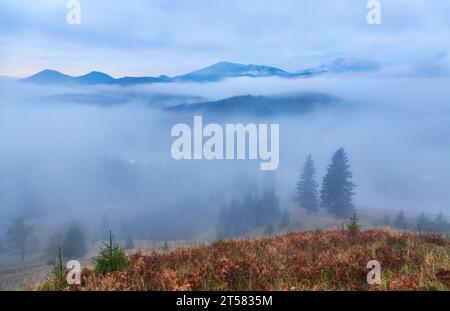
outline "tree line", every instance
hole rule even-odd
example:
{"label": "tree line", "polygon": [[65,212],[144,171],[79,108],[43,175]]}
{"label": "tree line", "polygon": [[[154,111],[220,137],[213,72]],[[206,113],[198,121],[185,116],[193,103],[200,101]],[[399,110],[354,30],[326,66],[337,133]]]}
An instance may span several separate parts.
{"label": "tree line", "polygon": [[[48,264],[55,264],[58,253],[62,253],[65,258],[76,259],[81,259],[87,255],[89,247],[89,240],[85,233],[84,226],[77,223],[73,223],[57,234],[50,234],[43,243],[39,243],[36,234],[35,227],[27,223],[22,217],[13,221],[6,233],[6,238],[4,243],[0,242],[0,253],[7,252],[16,253],[19,257],[22,264],[27,256],[39,250],[40,255],[39,258],[44,260]],[[129,234],[124,241],[125,250],[134,248],[133,240]]]}
{"label": "tree line", "polygon": [[441,212],[434,216],[428,215],[422,212],[416,219],[407,219],[403,210],[400,210],[392,219],[386,214],[383,219],[381,223],[382,226],[389,226],[397,229],[415,231],[425,233],[438,233],[442,234],[446,233],[450,233],[450,222],[447,221],[443,213]]}
{"label": "tree line", "polygon": [[266,227],[266,233],[271,234],[274,230],[274,224],[277,222],[280,228],[284,228],[288,226],[289,222],[289,215],[287,211],[280,208],[279,198],[273,189],[264,192],[261,198],[252,194],[247,194],[242,201],[233,200],[229,206],[221,209],[219,213],[216,231],[218,236],[225,237],[241,236],[251,232],[257,228]]}

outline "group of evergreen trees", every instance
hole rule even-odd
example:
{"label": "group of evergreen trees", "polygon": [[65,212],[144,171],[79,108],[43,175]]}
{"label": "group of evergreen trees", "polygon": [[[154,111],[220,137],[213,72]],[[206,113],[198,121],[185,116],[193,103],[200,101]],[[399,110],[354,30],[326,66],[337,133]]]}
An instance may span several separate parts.
{"label": "group of evergreen trees", "polygon": [[406,230],[419,231],[425,233],[450,233],[450,223],[446,219],[442,212],[434,216],[428,216],[424,213],[422,213],[418,216],[416,220],[412,218],[407,219],[403,210],[400,210],[395,217],[391,220],[388,214],[385,215],[380,225],[386,226],[390,226],[397,229]]}
{"label": "group of evergreen trees", "polygon": [[[72,223],[66,228],[57,233],[50,234],[45,241],[41,241],[36,234],[33,226],[29,224],[23,219],[17,219],[12,222],[7,231],[5,237],[5,241],[0,241],[0,253],[7,252],[18,253],[21,264],[31,254],[38,254],[45,260],[47,264],[55,265],[59,252],[67,259],[80,259],[86,256],[88,252],[88,239],[86,235],[85,226],[78,223]],[[130,233],[123,242],[126,249],[134,249],[134,242]]]}
{"label": "group of evergreen trees", "polygon": [[249,194],[240,202],[234,200],[228,208],[223,208],[219,213],[217,229],[217,235],[225,237],[240,236],[250,232],[257,228],[267,226],[273,225],[273,222],[282,218],[283,225],[285,225],[289,222],[287,214],[281,212],[280,208],[279,199],[274,190],[270,190],[265,192],[261,198]]}
{"label": "group of evergreen trees", "polygon": [[420,214],[417,219],[417,224],[418,230],[422,231],[422,232],[445,233],[449,233],[450,231],[450,223],[446,220],[444,216],[441,211],[441,213],[437,214],[435,218],[434,219],[430,218],[424,213]]}
{"label": "group of evergreen trees", "polygon": [[[58,249],[59,247],[66,257],[71,258],[80,258],[86,255],[87,252],[86,239],[82,229],[79,225],[73,223],[63,235],[59,235],[53,234],[49,236],[43,248],[43,254],[48,263],[54,264],[58,253]],[[8,251],[15,252],[20,256],[20,261],[24,262],[25,257],[30,253],[39,249],[39,241],[36,237],[34,227],[30,225],[23,219],[15,219],[8,229],[6,235],[6,243]],[[6,248],[1,251],[6,251]]]}
{"label": "group of evergreen trees", "polygon": [[[409,228],[410,229],[414,229],[412,228],[411,227],[412,223],[408,223],[406,219],[405,214],[403,210],[400,210],[395,216],[391,221],[391,219],[387,213],[381,221],[381,225],[384,226],[393,227],[393,228],[405,230]],[[375,224],[378,225],[378,223]]]}
{"label": "group of evergreen trees", "polygon": [[56,254],[58,254],[58,250],[60,249],[65,259],[66,258],[75,259],[79,259],[85,256],[88,251],[87,240],[82,228],[79,224],[73,222],[69,227],[65,233],[61,235],[59,234],[53,234],[49,236],[44,247],[44,254],[47,260],[47,264],[54,264],[56,259]]}
{"label": "group of evergreen trees", "polygon": [[[316,180],[316,171],[315,164],[310,154],[301,171],[300,177],[296,187],[296,201],[300,207],[305,209],[311,213],[318,212],[321,207],[337,217],[344,218],[348,218],[354,211],[352,200],[354,185],[351,180],[352,176],[348,156],[343,148],[339,148],[334,154],[322,183],[322,190],[319,192]],[[289,225],[289,214],[285,211],[281,212],[280,207],[279,200],[273,189],[265,192],[262,198],[259,198],[250,194],[245,197],[242,202],[233,201],[230,206],[221,210],[218,217],[217,234],[225,237],[238,236],[243,235],[261,227],[266,227],[266,233],[271,233],[274,224],[277,223],[279,228],[287,228]]]}
{"label": "group of evergreen trees", "polygon": [[348,156],[343,148],[339,148],[334,154],[322,182],[322,188],[319,194],[318,185],[316,181],[316,171],[315,164],[311,155],[307,157],[296,186],[296,193],[295,200],[300,207],[311,213],[318,212],[320,207],[339,218],[347,218],[353,213],[354,209],[352,201],[352,197],[354,193],[355,184],[351,181],[352,177]]}

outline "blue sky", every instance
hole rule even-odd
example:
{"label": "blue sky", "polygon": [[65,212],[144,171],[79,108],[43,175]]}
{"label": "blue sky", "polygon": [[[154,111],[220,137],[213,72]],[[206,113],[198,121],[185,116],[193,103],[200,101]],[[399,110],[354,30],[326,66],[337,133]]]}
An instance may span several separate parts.
{"label": "blue sky", "polygon": [[366,24],[367,0],[337,0],[280,0],[276,1],[248,0],[149,0],[110,1],[106,0],[81,0],[82,25],[70,25],[66,24],[67,0],[0,0],[0,75],[25,76],[46,68],[56,69],[71,74],[82,74],[94,70],[104,71],[114,76],[135,75],[181,74],[222,60],[270,65],[293,71],[340,56],[370,58],[386,62],[427,64],[435,61],[449,65],[450,35],[450,0],[380,0],[382,7],[382,25],[370,25]]}

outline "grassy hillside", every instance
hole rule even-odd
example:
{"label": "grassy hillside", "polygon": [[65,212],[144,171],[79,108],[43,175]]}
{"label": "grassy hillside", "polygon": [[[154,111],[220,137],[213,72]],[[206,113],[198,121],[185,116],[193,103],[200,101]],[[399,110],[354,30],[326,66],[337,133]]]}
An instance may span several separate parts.
{"label": "grassy hillside", "polygon": [[[268,237],[252,240],[219,240],[209,245],[181,248],[165,253],[155,252],[145,255],[138,253],[128,257],[129,267],[125,272],[114,272],[102,276],[85,267],[82,274],[82,285],[71,289],[78,290],[422,290],[450,290],[450,240],[434,235],[423,235],[383,230],[369,230],[361,232],[354,236],[342,230],[322,231],[316,230]],[[381,263],[382,285],[368,285],[366,280],[368,260],[377,260]]]}

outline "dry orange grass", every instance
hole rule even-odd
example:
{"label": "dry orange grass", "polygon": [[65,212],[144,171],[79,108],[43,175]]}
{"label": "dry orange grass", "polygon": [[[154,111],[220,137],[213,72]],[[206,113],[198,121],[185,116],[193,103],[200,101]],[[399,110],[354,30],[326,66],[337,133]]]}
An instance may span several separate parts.
{"label": "dry orange grass", "polygon": [[[208,245],[178,249],[168,253],[135,254],[129,257],[129,269],[124,272],[114,272],[102,277],[86,267],[82,274],[82,285],[71,290],[227,290],[450,290],[450,241],[443,237],[432,235],[422,235],[383,230],[369,230],[361,232],[356,236],[352,236],[343,231],[333,231],[311,231],[268,237],[255,240],[220,240]],[[382,284],[369,286],[366,281],[368,260],[378,260],[381,264]]]}

